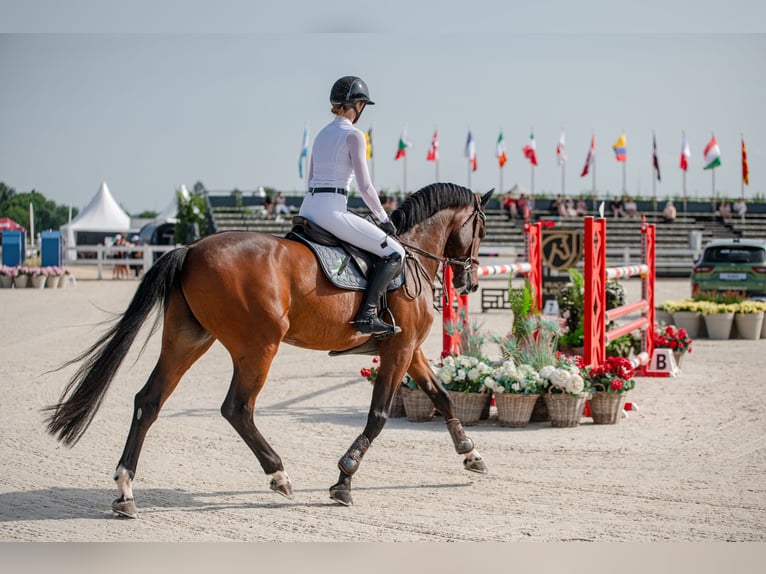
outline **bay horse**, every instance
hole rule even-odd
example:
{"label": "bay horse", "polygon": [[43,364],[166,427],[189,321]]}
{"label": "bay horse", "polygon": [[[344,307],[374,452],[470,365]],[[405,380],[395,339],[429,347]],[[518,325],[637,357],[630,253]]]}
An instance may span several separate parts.
{"label": "bay horse", "polygon": [[361,301],[362,292],[336,288],[325,276],[311,250],[300,242],[263,233],[231,231],[214,234],[166,253],[146,272],[126,310],[91,347],[64,365],[80,364],[56,404],[47,407],[46,430],[64,444],[72,447],[87,429],[143,323],[157,310],[154,327],[163,319],[160,357],[143,388],[135,395],[132,422],[114,477],[120,494],[111,507],[119,516],[138,517],[132,486],[145,436],[186,371],[218,340],[229,352],[233,365],[231,384],[220,410],[254,454],[270,481],[271,490],[292,499],[292,486],[281,459],[254,424],[255,403],[281,342],[312,350],[353,350],[377,345],[380,363],[365,427],[338,462],[340,477],[330,489],[331,499],[344,506],[352,505],[351,480],[371,443],[383,429],[397,388],[407,372],[443,415],[456,452],[464,457],[464,469],[485,474],[487,467],[454,413],[451,402],[420,348],[432,327],[434,284],[440,264],[449,264],[454,270],[453,285],[459,293],[474,292],[478,286],[478,249],[486,233],[484,209],[493,192],[480,196],[465,187],[436,182],[414,193],[390,216],[406,251],[407,279],[403,287],[388,294],[388,306],[402,332],[378,341],[357,333],[350,323]]}

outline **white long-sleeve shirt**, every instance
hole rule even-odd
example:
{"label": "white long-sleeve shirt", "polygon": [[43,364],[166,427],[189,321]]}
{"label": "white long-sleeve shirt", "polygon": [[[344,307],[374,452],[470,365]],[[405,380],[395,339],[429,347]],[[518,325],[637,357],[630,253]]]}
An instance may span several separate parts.
{"label": "white long-sleeve shirt", "polygon": [[310,187],[332,187],[348,189],[351,179],[355,177],[362,199],[378,220],[384,222],[388,220],[388,216],[381,204],[377,193],[371,181],[366,161],[366,143],[364,133],[354,127],[348,118],[338,116],[320,131],[314,140],[308,177]]}

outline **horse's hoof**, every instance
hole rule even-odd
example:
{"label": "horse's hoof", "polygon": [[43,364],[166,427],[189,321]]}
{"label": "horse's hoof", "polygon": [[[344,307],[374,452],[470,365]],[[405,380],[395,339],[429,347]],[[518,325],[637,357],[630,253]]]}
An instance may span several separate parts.
{"label": "horse's hoof", "polygon": [[118,515],[122,517],[134,519],[138,518],[137,508],[133,499],[126,499],[122,498],[115,499],[112,504],[112,510]]}
{"label": "horse's hoof", "polygon": [[270,488],[275,492],[291,500],[294,498],[291,483],[283,481],[279,482],[273,478],[270,483]]}
{"label": "horse's hoof", "polygon": [[465,470],[481,474],[488,474],[488,469],[482,458],[474,459],[470,459],[466,458],[463,462]]}
{"label": "horse's hoof", "polygon": [[351,495],[350,490],[341,488],[331,487],[330,490],[330,498],[336,502],[344,506],[349,506],[353,505],[353,501]]}

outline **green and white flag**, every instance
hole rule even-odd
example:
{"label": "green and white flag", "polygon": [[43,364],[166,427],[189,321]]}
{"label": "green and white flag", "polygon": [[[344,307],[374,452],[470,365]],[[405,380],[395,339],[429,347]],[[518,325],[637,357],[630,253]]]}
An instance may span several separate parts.
{"label": "green and white flag", "polygon": [[716,168],[721,165],[720,150],[714,135],[712,135],[710,140],[704,150],[704,170]]}

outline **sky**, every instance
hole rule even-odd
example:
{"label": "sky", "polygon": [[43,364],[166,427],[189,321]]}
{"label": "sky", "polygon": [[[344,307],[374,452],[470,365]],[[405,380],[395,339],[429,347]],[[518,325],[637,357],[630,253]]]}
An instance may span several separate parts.
{"label": "sky", "polygon": [[[692,152],[686,187],[690,197],[711,197],[712,172],[703,170],[702,150],[715,132],[723,163],[715,172],[716,193],[739,197],[741,176],[740,137],[746,141],[750,176],[745,197],[766,194],[766,8],[754,1],[641,2],[636,7],[601,1],[578,3],[542,0],[529,7],[499,0],[472,3],[454,2],[319,3],[295,2],[256,7],[253,2],[187,0],[121,3],[110,1],[0,0],[0,181],[22,193],[33,189],[58,203],[83,208],[105,180],[118,202],[131,214],[165,208],[179,186],[202,181],[209,191],[256,190],[260,185],[290,192],[306,190],[298,169],[304,127],[312,138],[330,120],[329,89],[339,76],[358,75],[365,80],[377,105],[367,108],[357,126],[373,130],[372,178],[378,191],[397,192],[405,185],[413,191],[436,180],[435,164],[424,159],[434,131],[439,129],[439,178],[484,192],[501,185],[495,145],[502,130],[508,159],[502,175],[503,188],[532,187],[532,169],[521,151],[534,130],[539,164],[534,170],[534,193],[556,194],[562,191],[562,173],[554,153],[562,129],[566,138],[565,192],[572,196],[591,189],[594,180],[580,177],[593,133],[596,141],[596,188],[599,196],[622,194],[622,164],[616,163],[612,146],[624,130],[627,141],[626,184],[628,195],[652,196],[652,132],[656,133],[661,179],[656,188],[659,199],[682,193],[681,136],[685,130]],[[469,129],[475,141],[479,168],[469,176],[464,150]],[[393,159],[404,129],[411,143],[406,162]]]}

